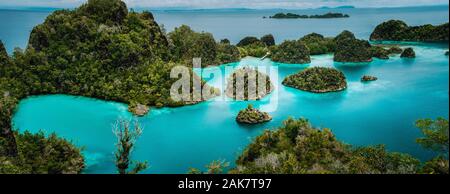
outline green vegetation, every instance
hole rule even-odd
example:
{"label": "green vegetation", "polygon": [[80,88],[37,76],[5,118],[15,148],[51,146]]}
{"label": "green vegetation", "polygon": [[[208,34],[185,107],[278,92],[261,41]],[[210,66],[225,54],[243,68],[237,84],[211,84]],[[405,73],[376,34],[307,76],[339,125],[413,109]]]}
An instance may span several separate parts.
{"label": "green vegetation", "polygon": [[215,160],[217,161],[212,161],[210,164],[206,165],[207,172],[203,172],[200,170],[196,168],[190,168],[188,172],[188,174],[223,174],[230,165],[228,161],[227,163],[225,160]]}
{"label": "green vegetation", "polygon": [[398,20],[390,20],[377,26],[370,36],[370,40],[375,41],[442,41],[449,42],[449,23],[444,24],[437,26],[429,25],[431,24],[420,26],[408,26],[405,22]]}
{"label": "green vegetation", "polygon": [[354,34],[348,31],[344,31],[335,38],[336,45],[336,49],[334,57],[334,61],[341,62],[368,62],[372,60],[371,46],[369,42],[364,40],[360,40],[355,38]]}
{"label": "green vegetation", "polygon": [[340,13],[334,13],[330,12],[322,15],[302,15],[291,13],[278,13],[272,16],[270,16],[270,18],[275,19],[320,19],[339,18],[346,18],[350,17],[349,15]]}
{"label": "green vegetation", "polygon": [[265,36],[261,37],[261,42],[263,42],[266,46],[271,47],[269,46],[274,46],[276,44],[275,41],[275,40],[272,34],[266,34],[268,35],[263,35]]}
{"label": "green vegetation", "polygon": [[260,72],[255,69],[247,67],[245,67],[235,71],[227,80],[227,87],[225,92],[228,97],[238,100],[259,100],[272,92],[274,88],[272,84],[269,76],[265,74]]}
{"label": "green vegetation", "polygon": [[403,49],[398,46],[390,46],[388,50],[389,54],[401,54],[403,51]]}
{"label": "green vegetation", "polygon": [[254,37],[249,36],[251,37],[246,37],[241,40],[237,45],[238,47],[242,47],[250,45],[257,43],[261,43],[261,42],[258,38]]}
{"label": "green vegetation", "polygon": [[250,103],[247,108],[243,110],[240,111],[236,119],[236,121],[239,123],[250,124],[257,124],[267,122],[272,120],[272,118],[268,113],[259,111],[258,109],[253,108],[253,107]]}
{"label": "green vegetation", "polygon": [[389,59],[390,52],[391,51],[380,46],[373,46],[369,49],[372,55],[372,57],[378,58],[381,59]]}
{"label": "green vegetation", "polygon": [[[338,141],[330,129],[320,129],[312,127],[306,119],[294,119],[290,118],[285,121],[281,127],[274,131],[267,130],[260,136],[256,137],[254,141],[246,148],[236,162],[238,166],[229,173],[246,174],[403,174],[426,173],[439,173],[448,174],[448,160],[441,156],[422,164],[416,159],[409,155],[387,151],[384,145],[355,148]],[[418,127],[423,127],[441,135],[445,136],[441,131],[446,131],[446,138],[448,139],[448,120],[440,119],[435,122],[428,120],[418,122]],[[433,140],[431,145],[439,145],[443,143],[440,137],[438,141]],[[448,140],[445,145],[448,151]],[[428,139],[435,135],[425,137]]]}
{"label": "green vegetation", "polygon": [[336,45],[335,41],[331,38],[326,38],[323,36],[319,34],[315,33],[311,33],[311,34],[306,35],[299,40],[304,43],[309,49],[311,55],[318,55],[323,54],[332,53],[336,50]]}
{"label": "green vegetation", "polygon": [[6,93],[2,95],[4,96],[0,96],[0,137],[2,140],[1,147],[0,156],[15,157],[19,154],[18,153],[16,141],[13,131],[12,132],[11,118],[13,114],[16,107],[17,101],[17,100],[8,96],[10,95]]}
{"label": "green vegetation", "polygon": [[[142,129],[136,121],[131,127],[129,121],[119,120],[114,126],[113,130],[118,140],[117,145],[116,143],[117,150],[115,154],[116,162],[116,166],[119,174],[136,174],[148,168],[147,162],[132,162],[130,159],[136,141],[142,133]],[[129,169],[133,164],[134,166],[130,171]]]}
{"label": "green vegetation", "polygon": [[214,38],[212,34],[203,32],[201,33],[194,32],[191,28],[185,25],[181,25],[183,26],[177,28],[172,32],[169,33],[168,36],[173,46],[171,50],[173,54],[173,60],[180,60],[184,64],[188,66],[192,64],[192,58],[202,58],[202,67],[205,67],[213,65],[218,65],[218,61],[216,59],[218,52],[217,45]]}
{"label": "green vegetation", "polygon": [[17,146],[17,156],[8,156],[7,152],[9,148],[9,140],[4,138],[0,137],[0,174],[77,174],[81,173],[85,166],[83,157],[80,149],[74,146],[66,140],[59,138],[54,134],[49,135],[48,137],[42,132],[36,134],[32,134],[28,132],[21,133],[23,134],[16,133],[14,134]]}
{"label": "green vegetation", "polygon": [[320,93],[335,92],[344,90],[347,88],[347,84],[345,75],[340,71],[336,69],[331,68],[319,67],[315,67],[313,68],[309,68],[298,73],[285,78],[282,84],[291,87],[302,90],[316,93]]}
{"label": "green vegetation", "polygon": [[361,79],[362,82],[367,82],[374,81],[378,80],[378,78],[374,76],[364,75]]}
{"label": "green vegetation", "polygon": [[[0,43],[0,81],[1,123],[2,152],[0,156],[7,159],[6,163],[17,164],[30,164],[34,162],[38,165],[45,164],[34,161],[33,157],[25,156],[21,157],[21,152],[25,152],[30,149],[18,147],[20,143],[44,147],[46,143],[50,149],[58,139],[52,136],[48,140],[38,136],[34,139],[42,139],[38,142],[19,142],[18,138],[31,136],[26,134],[13,135],[11,124],[11,118],[15,107],[19,100],[32,95],[63,94],[91,97],[104,100],[123,102],[131,105],[129,110],[135,110],[134,107],[163,106],[180,106],[186,103],[173,101],[170,96],[170,88],[177,79],[170,79],[171,69],[179,64],[184,64],[186,58],[178,56],[180,48],[174,48],[173,39],[168,40],[163,31],[154,20],[152,14],[148,12],[139,13],[129,12],[125,4],[119,0],[91,0],[77,9],[56,11],[47,17],[44,23],[37,26],[32,30],[27,50],[16,49],[11,58],[7,55],[2,43]],[[206,56],[210,52],[214,53],[215,43],[210,35],[185,32],[191,37],[182,37],[190,41],[198,41],[194,43],[202,52],[192,54]],[[57,152],[59,164],[63,165],[59,171],[52,168],[48,173],[71,173],[79,171],[78,163],[74,163],[72,167],[63,161],[73,161],[75,150],[69,152]],[[54,158],[48,158],[47,150],[37,150],[35,154],[41,154],[44,160],[51,164]],[[23,173],[45,173],[45,170],[35,171],[25,171]],[[217,59],[205,58],[206,63]],[[191,72],[192,77],[200,79]],[[211,88],[202,82],[202,86]],[[69,143],[65,147],[71,147]]]}
{"label": "green vegetation", "polygon": [[309,48],[302,42],[300,41],[284,41],[283,43],[276,47],[272,47],[271,50],[272,56],[272,60],[278,62],[282,63],[299,64],[303,64],[310,63],[311,61]]}
{"label": "green vegetation", "polygon": [[267,55],[270,51],[268,47],[262,42],[255,42],[255,43],[248,45],[240,47],[239,46],[239,51],[242,59],[243,57],[249,56],[261,58]]}
{"label": "green vegetation", "polygon": [[406,48],[401,55],[401,58],[414,58],[416,57],[415,50],[414,52],[413,48]]}
{"label": "green vegetation", "polygon": [[424,148],[429,149],[448,156],[449,150],[449,125],[448,120],[443,118],[439,118],[435,120],[427,119],[417,120],[416,125],[422,132],[425,137],[417,139],[417,143],[423,146]]}
{"label": "green vegetation", "polygon": [[431,160],[426,162],[421,171],[421,173],[432,174],[449,174],[449,159],[448,161],[449,153],[449,124],[448,119],[440,118],[435,119],[437,120],[425,119],[421,119],[416,122],[416,126],[422,131],[423,137],[416,140],[418,144],[422,145],[426,149],[428,149],[437,152],[439,155]]}

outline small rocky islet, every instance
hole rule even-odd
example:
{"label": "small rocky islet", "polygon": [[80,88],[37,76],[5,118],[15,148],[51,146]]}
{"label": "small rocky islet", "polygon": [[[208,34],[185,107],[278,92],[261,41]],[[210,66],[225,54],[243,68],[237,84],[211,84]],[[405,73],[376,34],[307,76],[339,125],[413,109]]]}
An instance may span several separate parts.
{"label": "small rocky islet", "polygon": [[416,56],[416,54],[413,48],[407,48],[402,52],[401,57],[402,58],[415,58]]}
{"label": "small rocky islet", "polygon": [[376,81],[379,79],[377,77],[368,75],[364,75],[361,79],[361,82],[367,82]]}
{"label": "small rocky islet", "polygon": [[247,108],[243,110],[240,111],[237,116],[236,119],[237,122],[243,124],[258,124],[268,122],[272,120],[272,118],[267,112],[263,112],[253,107],[253,105],[249,104]]}
{"label": "small rocky islet", "polygon": [[[225,92],[226,96],[233,99],[238,100],[250,101],[259,100],[263,98],[269,94],[275,89],[271,81],[269,76],[253,68],[248,67],[244,67],[235,71],[227,80],[227,86]],[[236,90],[243,89],[243,91],[239,92]],[[265,83],[260,83],[261,81],[265,81]],[[252,79],[254,81],[248,81]],[[242,79],[242,81],[238,80]]]}
{"label": "small rocky islet", "polygon": [[316,93],[321,93],[336,92],[344,90],[347,88],[347,82],[344,73],[338,70],[333,68],[319,67],[312,67],[314,68],[309,68],[299,72],[293,75],[286,77],[282,83],[283,85],[305,91]]}

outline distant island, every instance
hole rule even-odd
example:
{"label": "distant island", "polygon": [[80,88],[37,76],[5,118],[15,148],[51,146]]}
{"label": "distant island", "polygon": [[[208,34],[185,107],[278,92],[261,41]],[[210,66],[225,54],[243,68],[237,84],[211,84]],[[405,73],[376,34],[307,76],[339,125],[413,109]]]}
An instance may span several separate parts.
{"label": "distant island", "polygon": [[347,14],[337,13],[335,13],[330,12],[322,15],[302,15],[291,13],[278,13],[272,16],[269,17],[272,19],[320,19],[339,18],[346,18],[351,17]]}

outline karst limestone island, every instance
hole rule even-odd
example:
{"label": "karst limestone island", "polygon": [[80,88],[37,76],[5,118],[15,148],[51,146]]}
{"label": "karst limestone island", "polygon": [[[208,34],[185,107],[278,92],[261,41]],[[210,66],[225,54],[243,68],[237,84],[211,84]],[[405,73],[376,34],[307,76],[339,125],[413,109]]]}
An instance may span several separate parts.
{"label": "karst limestone island", "polygon": [[[212,34],[205,32],[196,32],[187,26],[181,26],[166,34],[161,29],[151,13],[146,11],[139,13],[129,10],[124,2],[117,0],[89,0],[86,4],[72,10],[58,10],[49,15],[43,23],[33,28],[28,45],[24,50],[18,49],[9,57],[1,41],[0,42],[0,173],[37,174],[81,173],[85,167],[85,162],[80,150],[69,142],[54,135],[35,134],[13,131],[11,120],[19,101],[29,96],[53,94],[65,94],[126,103],[135,115],[145,115],[152,107],[175,107],[194,104],[211,99],[223,92],[232,98],[236,98],[235,86],[256,90],[256,96],[244,93],[241,97],[245,100],[257,100],[263,98],[275,89],[267,75],[250,68],[238,69],[231,77],[226,91],[220,91],[210,86],[190,69],[188,74],[201,84],[202,91],[210,91],[197,100],[175,101],[170,97],[171,87],[178,79],[169,78],[172,67],[179,66],[192,67],[192,58],[202,58],[202,67],[236,62],[247,56],[269,58],[274,62],[294,65],[310,63],[312,54],[333,54],[336,62],[370,62],[373,57],[385,59],[403,52],[405,57],[413,56],[411,50],[379,44],[371,45],[367,40],[360,40],[347,30],[335,37],[327,37],[314,33],[295,40],[286,40],[277,45],[273,36],[269,34],[260,38],[246,37],[238,45],[233,45],[226,39],[216,42]],[[423,165],[408,155],[388,153],[383,147],[352,149],[335,139],[331,132],[316,130],[305,120],[288,119],[277,131],[267,132],[257,138],[242,154],[237,163],[240,167],[233,171],[237,173],[306,173],[310,172],[337,173],[401,173],[398,169],[411,169],[403,173],[442,172],[442,164],[446,164],[448,174],[448,158],[436,158]],[[342,91],[348,86],[343,72],[330,68],[316,67],[310,68],[285,78],[284,85],[306,91],[320,93]],[[448,25],[410,27],[399,21],[389,21],[378,26],[372,34],[371,41],[393,40],[398,41],[448,41]],[[251,123],[267,121],[271,117],[249,106],[238,120]],[[243,74],[247,76],[256,76],[258,83],[250,82],[235,82],[234,75]],[[378,153],[387,160],[385,164],[374,164],[369,156]],[[276,158],[282,166],[267,166],[269,158]],[[189,97],[193,97],[195,88],[191,85]],[[378,166],[388,166],[394,169],[379,169]],[[331,161],[339,162],[340,168]],[[302,148],[293,153],[294,148]]]}
{"label": "karst limestone island", "polygon": [[250,104],[249,104],[247,108],[243,110],[241,110],[237,116],[236,120],[238,123],[247,124],[256,124],[268,122],[272,120],[272,118],[267,112],[263,112],[255,108]]}
{"label": "karst limestone island", "polygon": [[347,14],[337,13],[334,13],[330,12],[325,14],[319,15],[302,15],[291,13],[278,13],[274,15],[269,17],[269,18],[276,19],[321,19],[340,18],[347,18],[351,17]]}

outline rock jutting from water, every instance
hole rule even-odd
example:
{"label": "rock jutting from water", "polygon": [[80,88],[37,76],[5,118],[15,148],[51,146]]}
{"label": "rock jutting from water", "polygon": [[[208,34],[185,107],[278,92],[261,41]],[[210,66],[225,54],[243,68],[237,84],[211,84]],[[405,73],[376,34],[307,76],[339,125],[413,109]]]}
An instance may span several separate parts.
{"label": "rock jutting from water", "polygon": [[310,92],[317,93],[321,93],[336,92],[344,90],[347,88],[347,83],[345,75],[340,71],[336,69],[332,68],[320,67],[315,67],[313,68],[309,68],[293,75],[289,76],[285,78],[282,84],[286,86]]}
{"label": "rock jutting from water", "polygon": [[376,81],[379,79],[377,77],[368,75],[364,75],[361,79],[362,82],[365,82]]}
{"label": "rock jutting from water", "polygon": [[415,52],[413,48],[406,48],[401,55],[401,58],[415,58],[416,56]]}
{"label": "rock jutting from water", "polygon": [[237,116],[236,120],[238,123],[249,124],[258,124],[268,122],[272,120],[272,118],[267,112],[263,112],[257,109],[253,108],[253,107],[250,103],[247,108],[243,110],[241,110]]}
{"label": "rock jutting from water", "polygon": [[235,71],[227,80],[227,87],[225,92],[227,96],[236,100],[243,100],[247,101],[252,100],[260,100],[273,91],[274,87],[271,81],[269,76],[265,74],[260,72],[255,69],[247,67],[245,67]]}

